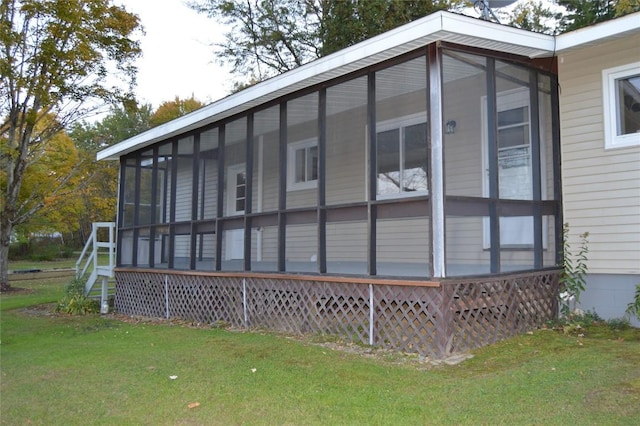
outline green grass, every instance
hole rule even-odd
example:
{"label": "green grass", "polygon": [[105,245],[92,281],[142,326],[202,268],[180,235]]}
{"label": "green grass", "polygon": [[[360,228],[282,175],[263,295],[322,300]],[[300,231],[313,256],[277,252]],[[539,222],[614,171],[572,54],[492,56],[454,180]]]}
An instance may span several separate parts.
{"label": "green grass", "polygon": [[[51,315],[47,310],[30,308],[34,304],[57,300],[63,294],[64,282],[30,283],[33,292],[1,295],[0,425],[28,424],[65,425],[107,424],[173,425],[296,424],[348,425],[479,424],[600,424],[633,425],[640,417],[640,329],[617,331],[594,330],[599,338],[580,337],[547,330],[535,331],[474,352],[474,358],[455,366],[419,364],[414,357],[369,358],[291,338],[259,332],[238,332],[209,328],[193,328],[185,324],[121,321],[111,317],[92,316],[78,317]],[[200,406],[188,408],[197,401]]]}

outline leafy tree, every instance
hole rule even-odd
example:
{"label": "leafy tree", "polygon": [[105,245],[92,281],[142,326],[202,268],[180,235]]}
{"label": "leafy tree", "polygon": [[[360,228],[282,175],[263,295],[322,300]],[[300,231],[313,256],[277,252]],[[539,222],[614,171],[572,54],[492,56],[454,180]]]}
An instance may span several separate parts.
{"label": "leafy tree", "polygon": [[322,9],[327,0],[194,0],[189,4],[193,9],[227,25],[231,29],[225,34],[226,42],[216,46],[216,57],[220,62],[231,64],[235,73],[257,81],[261,81],[273,75],[290,70],[319,56],[318,45],[318,27],[322,14]]}
{"label": "leafy tree", "polygon": [[597,23],[602,22],[640,10],[640,0],[557,0],[558,5],[563,7],[567,10],[560,22],[560,32],[567,32]]}
{"label": "leafy tree", "polygon": [[215,55],[220,62],[230,64],[234,73],[246,80],[236,85],[236,89],[246,88],[248,81],[258,82],[291,69],[438,10],[461,6],[466,1],[460,0],[248,0],[193,0],[189,5],[195,10],[221,22],[229,27],[225,42],[216,46]]}
{"label": "leafy tree", "polygon": [[196,110],[204,106],[204,104],[196,99],[192,96],[187,99],[181,99],[176,96],[173,101],[164,101],[151,116],[149,120],[150,127],[154,127],[167,122]]}
{"label": "leafy tree", "polygon": [[74,195],[81,207],[73,218],[79,225],[79,236],[81,241],[85,241],[91,231],[92,223],[98,221],[112,221],[116,210],[118,173],[119,166],[118,162],[96,161],[96,153],[102,149],[143,132],[151,127],[152,107],[148,104],[139,106],[134,102],[127,102],[121,107],[114,108],[101,121],[76,123],[72,128],[70,135],[79,151],[79,155],[82,156],[84,166],[80,172],[82,179]]}
{"label": "leafy tree", "polygon": [[[0,207],[0,290],[8,290],[8,251],[13,228],[24,223],[45,205],[43,200],[32,203],[21,202],[22,188],[27,171],[40,159],[50,142],[72,123],[93,112],[102,104],[126,98],[135,80],[135,68],[132,63],[140,54],[139,42],[132,38],[139,28],[139,18],[108,0],[3,0],[0,4],[0,111],[0,134],[2,149],[0,156],[2,179],[2,200]],[[49,189],[53,191],[62,179],[50,181]],[[119,72],[119,79],[108,79],[109,73]],[[122,81],[129,82],[129,87],[121,87]]]}
{"label": "leafy tree", "polygon": [[535,32],[551,34],[557,32],[557,22],[561,19],[562,14],[558,12],[554,12],[551,8],[548,3],[540,0],[529,0],[527,1],[518,3],[507,17],[507,25]]}
{"label": "leafy tree", "polygon": [[458,1],[434,0],[339,0],[325,2],[324,13],[321,20],[319,39],[321,43],[320,56],[324,56],[360,42],[377,35],[440,10],[455,8],[465,2]]}

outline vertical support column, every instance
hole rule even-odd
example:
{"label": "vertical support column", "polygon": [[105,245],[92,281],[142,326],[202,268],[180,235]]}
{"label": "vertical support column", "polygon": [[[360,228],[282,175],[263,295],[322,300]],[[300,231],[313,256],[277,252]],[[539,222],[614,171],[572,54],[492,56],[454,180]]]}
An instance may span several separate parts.
{"label": "vertical support column", "polygon": [[497,105],[496,90],[495,59],[491,58],[487,58],[487,69],[486,73],[487,83],[487,124],[489,177],[489,211],[490,233],[490,273],[496,273],[500,272],[500,233],[498,204],[499,200],[499,189],[497,135]]}
{"label": "vertical support column", "polygon": [[322,274],[327,272],[326,239],[326,143],[326,121],[327,99],[326,87],[319,90],[318,123],[318,182],[317,193],[318,199],[317,222],[317,266],[318,272]]}
{"label": "vertical support column", "polygon": [[[126,165],[127,157],[120,157],[120,166],[118,188],[117,201],[118,205],[117,208],[116,229],[122,228],[124,223],[124,197],[125,191],[126,169]],[[121,258],[122,248],[122,242],[120,237],[116,241],[116,264],[121,266],[122,262]]]}
{"label": "vertical support column", "polygon": [[543,235],[541,208],[542,192],[541,163],[541,145],[538,83],[538,72],[530,69],[529,73],[530,117],[531,147],[533,198],[534,203],[533,210],[533,216],[534,268],[539,269],[543,267]]}
{"label": "vertical support column", "polygon": [[134,200],[134,217],[133,222],[134,228],[133,232],[132,253],[132,265],[137,267],[138,263],[137,255],[138,253],[139,227],[139,219],[140,197],[141,173],[141,164],[142,160],[141,155],[137,155],[135,162],[135,177]]}
{"label": "vertical support column", "polygon": [[217,188],[216,237],[215,264],[215,270],[220,272],[222,264],[222,254],[223,236],[224,228],[223,224],[224,206],[225,156],[225,125],[223,124],[219,127],[218,136],[218,171]]}
{"label": "vertical support column", "polygon": [[149,267],[153,268],[155,265],[155,249],[156,229],[156,225],[158,222],[157,211],[158,199],[157,195],[158,189],[158,161],[159,149],[157,145],[153,149],[152,172],[152,185],[150,221],[151,226],[149,236]]}
{"label": "vertical support column", "polygon": [[244,238],[244,248],[243,255],[244,271],[251,271],[251,253],[252,231],[252,223],[250,215],[252,214],[253,163],[254,155],[253,149],[254,129],[254,113],[249,113],[247,117],[246,142],[246,147],[245,151],[246,159],[245,174],[246,178],[245,185],[245,205]]}
{"label": "vertical support column", "polygon": [[428,78],[429,94],[428,103],[430,118],[429,123],[431,164],[430,183],[431,231],[432,255],[431,276],[437,278],[446,277],[445,215],[444,172],[443,131],[442,67],[441,50],[439,46],[431,43],[428,50]]}
{"label": "vertical support column", "polygon": [[563,234],[564,222],[563,218],[562,187],[561,164],[560,126],[559,115],[559,99],[558,88],[559,84],[557,76],[551,75],[551,108],[552,130],[553,161],[554,191],[554,196],[556,208],[555,215],[555,237],[556,265],[562,265]]}
{"label": "vertical support column", "polygon": [[440,314],[437,320],[437,341],[436,354],[438,358],[444,358],[450,354],[452,347],[452,343],[454,336],[454,316],[452,310],[452,305],[453,293],[455,284],[451,284],[441,283],[440,289],[439,289],[441,296]]}
{"label": "vertical support column", "polygon": [[375,344],[375,308],[374,289],[373,284],[370,283],[369,286],[369,345],[372,346]]}
{"label": "vertical support column", "polygon": [[170,221],[169,230],[169,250],[168,269],[174,269],[175,251],[175,230],[176,206],[177,184],[178,154],[178,144],[177,140],[172,142],[172,157],[171,180],[170,212],[169,223]]}
{"label": "vertical support column", "polygon": [[101,288],[101,292],[100,313],[102,314],[106,314],[109,312],[108,299],[108,277],[106,276],[102,276]]}
{"label": "vertical support column", "polygon": [[196,133],[194,136],[193,147],[193,154],[192,165],[193,169],[192,174],[191,221],[190,230],[191,228],[190,237],[190,270],[196,270],[196,254],[198,231],[197,233],[198,208],[198,197],[199,193],[198,189],[199,185],[200,165],[200,133]]}
{"label": "vertical support column", "polygon": [[372,276],[377,275],[377,261],[376,257],[377,241],[377,207],[375,203],[377,196],[377,140],[376,117],[376,87],[375,72],[368,73],[367,108],[368,149],[369,156],[368,161],[369,166],[368,171],[368,252],[367,259],[368,274]]}
{"label": "vertical support column", "polygon": [[287,105],[285,101],[280,104],[279,155],[279,174],[278,223],[277,272],[284,272],[286,268],[285,262],[286,250],[286,201],[287,191],[286,192],[287,179]]}

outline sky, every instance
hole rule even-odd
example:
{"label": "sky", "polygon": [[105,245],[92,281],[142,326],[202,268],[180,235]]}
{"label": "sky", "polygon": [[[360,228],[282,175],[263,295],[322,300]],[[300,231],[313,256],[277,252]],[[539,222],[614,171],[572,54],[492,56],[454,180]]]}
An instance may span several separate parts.
{"label": "sky", "polygon": [[[185,5],[185,0],[119,0],[118,3],[123,4],[128,11],[138,15],[146,32],[141,37],[142,58],[137,61],[138,71],[136,96],[139,102],[149,103],[156,109],[163,101],[171,101],[177,96],[183,99],[193,96],[197,99],[207,104],[226,96],[231,92],[233,85],[230,74],[226,68],[214,61],[213,49],[209,44],[223,42],[225,30],[212,19],[197,13]],[[472,8],[464,13],[478,16]],[[493,1],[497,5],[501,2]]]}
{"label": "sky", "polygon": [[141,47],[144,55],[136,63],[138,70],[136,96],[141,103],[150,103],[156,109],[163,101],[171,101],[177,96],[183,99],[193,96],[204,103],[209,103],[228,95],[232,87],[230,75],[224,67],[214,61],[213,49],[209,45],[213,42],[222,42],[224,32],[215,21],[188,8],[183,0],[119,0],[126,10],[138,15],[145,30],[145,34],[141,36]]}

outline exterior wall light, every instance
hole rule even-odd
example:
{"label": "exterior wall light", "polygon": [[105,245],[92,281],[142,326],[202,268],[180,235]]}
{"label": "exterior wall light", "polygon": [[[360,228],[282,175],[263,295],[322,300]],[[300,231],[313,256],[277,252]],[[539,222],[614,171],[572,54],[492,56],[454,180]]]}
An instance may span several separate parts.
{"label": "exterior wall light", "polygon": [[455,129],[457,124],[455,120],[450,120],[446,122],[445,127],[445,133],[448,134],[453,134],[455,133]]}

